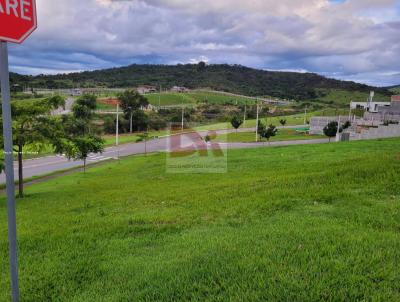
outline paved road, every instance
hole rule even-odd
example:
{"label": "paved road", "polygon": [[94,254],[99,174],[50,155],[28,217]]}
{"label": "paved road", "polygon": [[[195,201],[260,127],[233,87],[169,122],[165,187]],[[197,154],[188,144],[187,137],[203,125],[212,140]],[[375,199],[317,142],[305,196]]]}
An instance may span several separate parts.
{"label": "paved road", "polygon": [[[24,178],[43,175],[58,171],[83,166],[83,161],[71,161],[63,156],[57,155],[33,159],[24,161]],[[135,143],[124,144],[117,147],[109,147],[101,154],[91,154],[88,158],[87,162],[90,164],[126,156],[138,154],[144,154],[145,150],[145,142]],[[222,147],[226,147],[228,149],[251,148],[267,147],[274,146],[283,146],[309,144],[316,144],[327,143],[328,139],[316,139],[312,140],[287,141],[275,142],[271,142],[270,145],[263,143],[221,143]],[[147,142],[146,146],[147,152],[165,152],[170,151],[170,138],[166,137],[154,139]],[[193,139],[203,144],[205,143],[200,138],[208,133],[206,132],[199,132],[199,135],[189,137],[186,135],[176,135],[174,138],[180,140],[180,147],[186,147],[193,144]],[[0,176],[0,183],[5,183],[5,176],[3,172]],[[14,164],[15,174],[15,179],[18,179],[17,163]],[[231,132],[234,130],[218,130],[218,134]],[[241,129],[241,131],[245,131],[249,129]]]}

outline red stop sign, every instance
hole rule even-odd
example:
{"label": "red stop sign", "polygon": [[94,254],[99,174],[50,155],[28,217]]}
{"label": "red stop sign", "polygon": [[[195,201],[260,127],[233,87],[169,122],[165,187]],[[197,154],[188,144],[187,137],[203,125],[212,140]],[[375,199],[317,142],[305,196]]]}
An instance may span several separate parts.
{"label": "red stop sign", "polygon": [[36,0],[0,0],[0,40],[5,41],[17,43],[22,43],[37,27],[36,4]]}

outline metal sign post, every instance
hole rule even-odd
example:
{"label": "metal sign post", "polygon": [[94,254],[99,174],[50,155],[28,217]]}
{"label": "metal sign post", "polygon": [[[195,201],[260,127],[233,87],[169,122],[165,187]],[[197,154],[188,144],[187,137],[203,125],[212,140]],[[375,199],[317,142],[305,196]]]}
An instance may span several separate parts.
{"label": "metal sign post", "polygon": [[19,302],[18,262],[17,249],[16,212],[14,179],[13,156],[12,123],[10,99],[9,71],[8,58],[8,47],[7,42],[17,43],[21,44],[37,27],[36,0],[23,0],[6,1],[5,10],[0,1],[0,75],[2,104],[3,126],[4,149],[5,163],[6,183],[8,222],[8,227],[10,268],[10,272],[12,295],[12,301]]}
{"label": "metal sign post", "polygon": [[13,158],[12,122],[11,117],[10,92],[9,81],[8,54],[8,47],[7,42],[0,41],[0,77],[1,85],[2,107],[3,127],[4,149],[5,162],[6,184],[7,201],[8,221],[8,228],[9,250],[12,296],[12,300],[15,302],[19,301],[18,263],[17,248],[16,212],[15,197],[14,175]]}

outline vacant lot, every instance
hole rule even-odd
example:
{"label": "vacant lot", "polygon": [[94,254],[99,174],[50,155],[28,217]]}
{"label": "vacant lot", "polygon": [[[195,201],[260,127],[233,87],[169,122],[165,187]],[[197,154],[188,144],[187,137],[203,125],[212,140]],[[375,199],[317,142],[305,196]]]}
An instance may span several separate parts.
{"label": "vacant lot", "polygon": [[165,106],[187,104],[207,103],[212,104],[230,104],[237,105],[246,104],[250,105],[256,102],[252,99],[247,98],[240,96],[236,96],[226,95],[219,93],[199,91],[193,91],[195,92],[181,93],[171,93],[171,92],[159,94],[158,93],[150,94],[146,95],[146,97],[152,105],[157,105]]}
{"label": "vacant lot", "polygon": [[[18,223],[20,258],[21,292],[23,301],[359,301],[400,301],[400,139],[391,140],[229,151],[229,173],[204,175],[199,174],[181,175],[165,173],[165,154],[131,158],[91,169],[87,172],[61,177],[27,188],[27,198],[18,201]],[[0,204],[0,301],[9,301],[6,218],[5,201],[2,197]]]}
{"label": "vacant lot", "polygon": [[[354,91],[349,91],[338,89],[317,89],[323,96],[318,98],[320,102],[333,106],[347,106],[351,101],[360,102],[366,102],[370,94],[366,92]],[[375,101],[390,101],[390,96],[384,95],[380,93],[375,93]]]}
{"label": "vacant lot", "polygon": [[[326,136],[320,135],[311,135],[301,132],[297,132],[293,129],[279,129],[276,136],[270,138],[270,142],[277,141],[301,140],[317,139],[326,138]],[[255,142],[256,139],[255,134],[255,130],[250,132],[238,132],[230,133],[222,135],[219,135],[213,140],[219,142]],[[266,142],[266,139],[261,139],[258,137],[258,142]]]}

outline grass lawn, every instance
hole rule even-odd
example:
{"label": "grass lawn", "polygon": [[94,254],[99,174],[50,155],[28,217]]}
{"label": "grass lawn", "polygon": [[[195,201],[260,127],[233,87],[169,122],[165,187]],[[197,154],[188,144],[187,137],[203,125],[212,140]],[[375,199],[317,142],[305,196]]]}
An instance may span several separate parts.
{"label": "grass lawn", "polygon": [[[267,125],[272,124],[276,126],[280,126],[280,119],[286,119],[286,126],[304,125],[304,114],[296,114],[294,115],[279,116],[264,118],[259,119]],[[196,130],[201,131],[209,130],[228,129],[233,129],[233,128],[230,122],[222,122],[224,123],[219,123],[201,126],[195,128]],[[256,119],[251,119],[246,121],[247,122],[240,127],[244,128],[250,128],[256,126]],[[315,115],[319,115],[319,112],[312,112],[307,114],[308,119]]]}
{"label": "grass lawn", "polygon": [[[86,174],[78,173],[57,178],[26,188],[27,198],[18,201],[17,207],[21,296],[23,301],[298,301],[400,301],[400,139],[386,140],[303,146],[268,148],[228,151],[229,172],[225,174],[166,174],[164,154],[134,157],[90,169]],[[0,301],[9,301],[8,257],[5,197],[0,199]]]}
{"label": "grass lawn", "polygon": [[[271,138],[270,142],[278,141],[299,140],[317,139],[326,138],[326,136],[318,135],[311,135],[303,133],[299,133],[294,130],[290,129],[279,129],[277,135]],[[230,133],[217,136],[213,141],[222,142],[255,142],[255,132],[236,132],[234,133]],[[266,141],[265,139],[261,140],[258,141]]]}
{"label": "grass lawn", "polygon": [[97,105],[96,110],[105,111],[117,112],[116,111],[116,107],[112,105],[107,104],[99,102],[97,102]]}
{"label": "grass lawn", "polygon": [[[119,143],[121,144],[138,142],[136,141],[139,139],[139,135],[135,134],[120,134],[119,137]],[[115,135],[105,135],[102,137],[105,141],[105,145],[106,147],[115,145],[116,140]]]}
{"label": "grass lawn", "polygon": [[161,97],[159,93],[150,94],[146,94],[145,96],[152,105],[157,106],[160,104],[163,106],[179,105],[186,104],[184,105],[191,104],[195,104],[197,100],[193,98],[190,94],[182,93],[171,93],[167,92],[169,93],[163,93],[162,92]]}
{"label": "grass lawn", "polygon": [[[302,114],[296,114],[263,118],[259,119],[265,124],[268,125],[272,124],[276,126],[280,126],[280,120],[285,118],[286,122],[286,126],[295,126],[304,124],[304,120],[305,114],[301,113]],[[339,114],[342,115],[348,115],[349,111],[348,109],[336,109],[328,108],[320,111],[308,112],[306,116],[306,121],[310,121],[311,118],[315,116],[334,116]],[[198,130],[208,130],[229,129],[233,128],[230,122],[222,122],[224,123],[219,123],[201,126],[194,129]],[[247,122],[240,127],[244,128],[250,128],[256,126],[256,119],[251,119],[246,121]]]}
{"label": "grass lawn", "polygon": [[233,96],[210,92],[198,91],[192,91],[194,92],[182,93],[174,93],[170,92],[161,94],[157,93],[151,94],[147,94],[146,97],[152,105],[159,106],[157,105],[165,106],[187,104],[207,103],[212,104],[223,104],[227,103],[234,104],[254,104],[254,101],[251,99],[239,96]]}
{"label": "grass lawn", "polygon": [[400,86],[396,86],[398,87],[391,88],[390,91],[392,91],[394,93],[399,94],[400,92]]}
{"label": "grass lawn", "polygon": [[[119,137],[119,144],[134,143],[136,143],[140,138],[139,134],[135,133],[137,134],[120,134]],[[105,146],[111,146],[115,145],[116,139],[115,140],[115,135],[106,135],[102,137],[105,141]],[[167,132],[151,132],[148,139],[152,139],[154,136],[158,136],[162,135]]]}
{"label": "grass lawn", "polygon": [[[134,133],[132,134],[120,134],[119,137],[119,142],[120,144],[131,143],[136,143],[140,137],[140,133]],[[162,137],[173,134],[178,134],[182,132],[180,131],[160,130],[162,131],[150,131],[149,133],[148,140],[154,139],[154,138],[158,137]],[[115,145],[115,135],[105,135],[102,137],[105,141],[105,146],[111,146]]]}
{"label": "grass lawn", "polygon": [[[360,102],[366,102],[369,96],[368,92],[353,91],[349,91],[338,89],[319,89],[326,95],[320,98],[319,98],[322,102],[327,103],[334,105],[349,105],[351,101]],[[390,101],[390,97],[376,92],[374,99],[377,101]]]}

